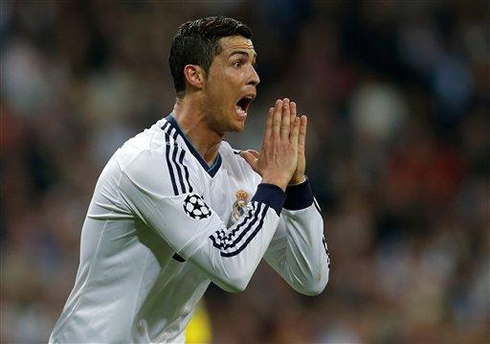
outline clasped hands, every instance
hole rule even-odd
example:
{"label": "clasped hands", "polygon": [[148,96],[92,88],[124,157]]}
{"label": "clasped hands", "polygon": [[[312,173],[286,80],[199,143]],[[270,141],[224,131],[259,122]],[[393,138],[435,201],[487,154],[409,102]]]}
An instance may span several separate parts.
{"label": "clasped hands", "polygon": [[305,141],[307,125],[307,116],[297,117],[297,108],[296,103],[286,98],[283,100],[277,100],[274,107],[270,108],[268,113],[263,141],[260,153],[251,149],[239,153],[255,171],[262,176],[262,183],[267,183],[276,185],[285,191],[286,187],[289,185],[299,184],[305,181],[305,168],[306,164],[305,153]]}

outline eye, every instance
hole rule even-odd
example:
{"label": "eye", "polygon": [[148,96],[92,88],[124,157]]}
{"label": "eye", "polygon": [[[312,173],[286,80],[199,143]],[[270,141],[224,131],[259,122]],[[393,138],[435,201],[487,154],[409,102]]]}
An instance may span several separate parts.
{"label": "eye", "polygon": [[243,64],[244,63],[240,60],[236,60],[238,61],[233,62],[233,66],[236,68],[240,68]]}

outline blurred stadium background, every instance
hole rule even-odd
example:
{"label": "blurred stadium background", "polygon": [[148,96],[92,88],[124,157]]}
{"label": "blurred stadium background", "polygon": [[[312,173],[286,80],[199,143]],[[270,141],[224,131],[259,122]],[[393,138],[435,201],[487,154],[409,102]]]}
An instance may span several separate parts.
{"label": "blurred stadium background", "polygon": [[214,287],[206,293],[205,304],[211,327],[206,339],[223,343],[275,342],[280,343],[490,343],[489,296],[490,243],[489,238],[490,112],[489,5],[488,1],[294,1],[123,1],[7,1],[0,2],[1,86],[1,300],[1,342],[45,342],[73,284],[78,262],[80,230],[98,174],[112,153],[127,139],[170,112],[175,98],[167,62],[170,42],[177,27],[186,20],[218,14],[239,18],[253,29],[262,83],[244,134],[228,138],[238,148],[259,148],[266,109],[280,96],[290,96],[309,117],[308,172],[325,215],[332,268],[328,287],[319,297],[304,297],[291,290],[270,268],[262,264],[244,294],[227,294]]}

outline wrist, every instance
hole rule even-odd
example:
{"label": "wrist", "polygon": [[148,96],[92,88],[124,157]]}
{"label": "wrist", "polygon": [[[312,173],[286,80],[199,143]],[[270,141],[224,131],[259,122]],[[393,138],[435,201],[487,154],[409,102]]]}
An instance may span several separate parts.
{"label": "wrist", "polygon": [[305,175],[303,173],[302,175],[295,177],[297,176],[293,176],[290,181],[289,180],[288,186],[293,186],[298,185],[304,183],[307,179]]}
{"label": "wrist", "polygon": [[290,210],[299,210],[304,209],[310,206],[314,201],[314,196],[308,178],[306,178],[304,182],[299,184],[293,185],[289,185],[286,190],[286,201],[283,208]]}
{"label": "wrist", "polygon": [[263,176],[262,181],[261,183],[266,184],[270,184],[275,185],[282,189],[285,192],[288,185],[288,183],[284,181],[284,178],[273,177]]}
{"label": "wrist", "polygon": [[283,206],[286,198],[286,194],[276,185],[262,183],[258,185],[257,190],[252,200],[257,202],[264,203],[275,210],[278,216],[280,215]]}

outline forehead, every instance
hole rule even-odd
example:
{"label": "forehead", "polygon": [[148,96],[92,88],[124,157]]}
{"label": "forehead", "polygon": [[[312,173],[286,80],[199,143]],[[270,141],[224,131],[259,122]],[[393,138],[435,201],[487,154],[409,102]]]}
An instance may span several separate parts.
{"label": "forehead", "polygon": [[220,39],[220,45],[222,50],[220,55],[225,55],[226,58],[235,52],[239,51],[247,53],[251,58],[256,58],[257,55],[251,40],[241,36],[231,36],[229,37],[224,37]]}

